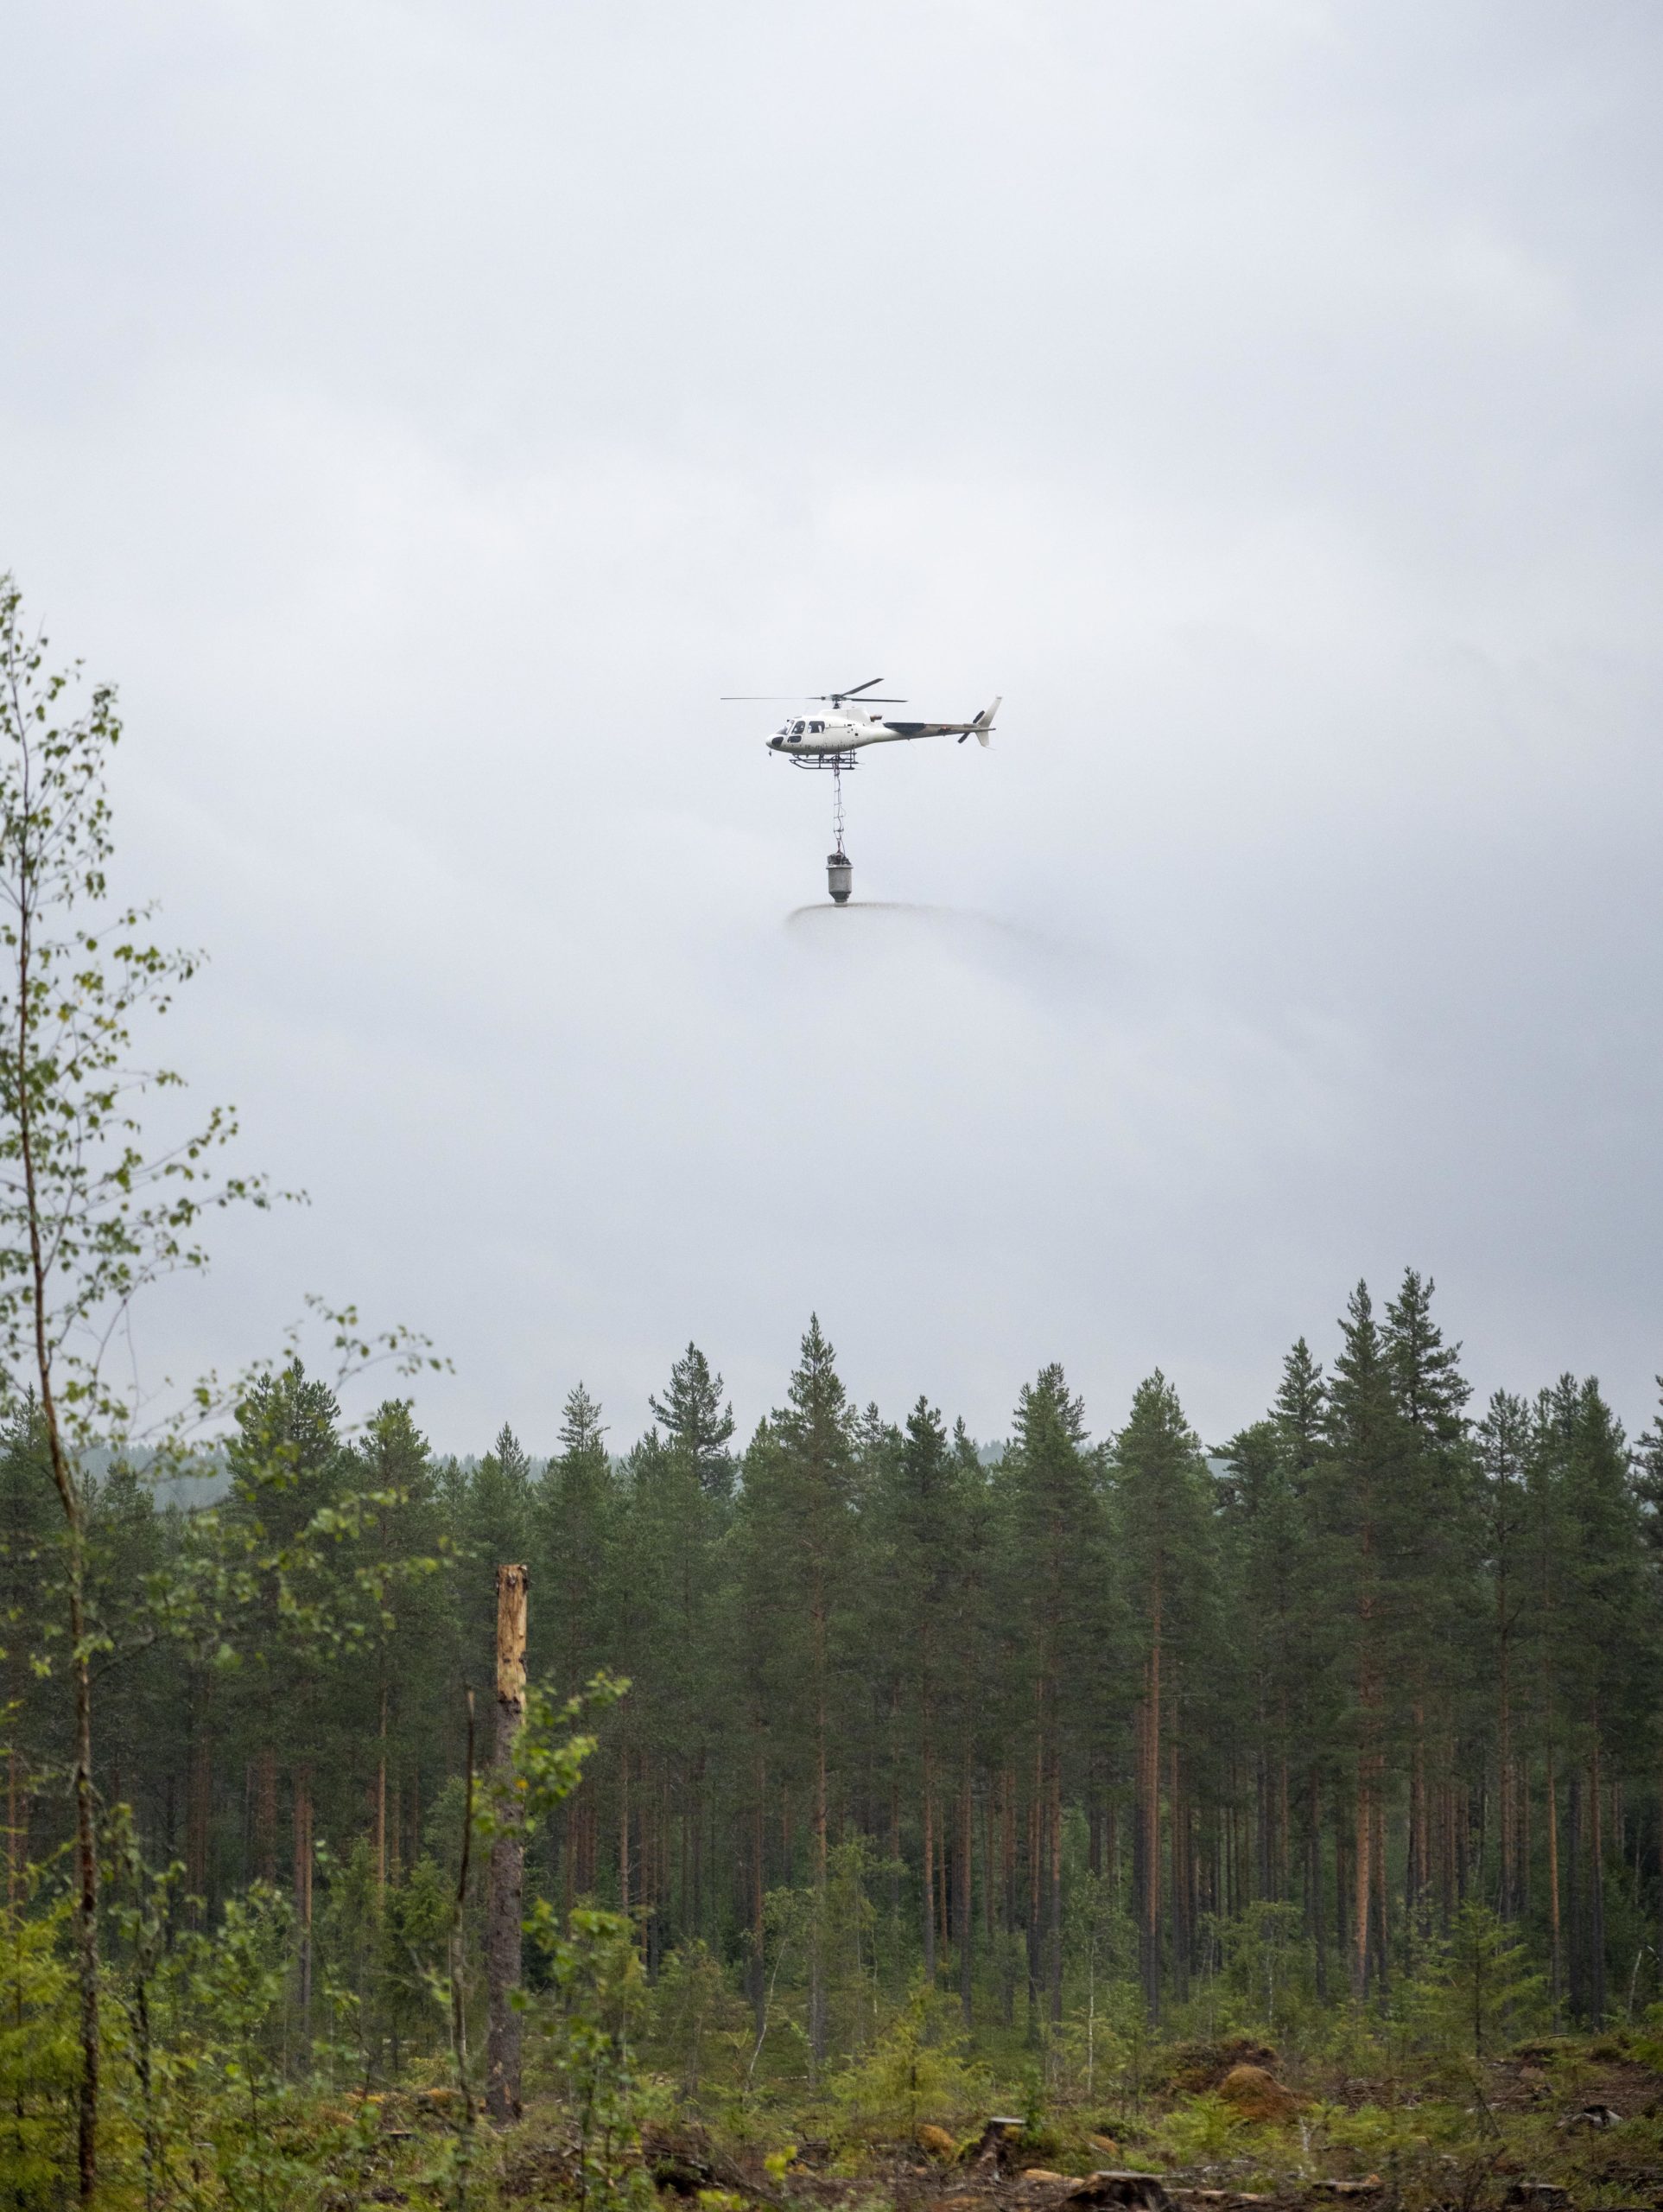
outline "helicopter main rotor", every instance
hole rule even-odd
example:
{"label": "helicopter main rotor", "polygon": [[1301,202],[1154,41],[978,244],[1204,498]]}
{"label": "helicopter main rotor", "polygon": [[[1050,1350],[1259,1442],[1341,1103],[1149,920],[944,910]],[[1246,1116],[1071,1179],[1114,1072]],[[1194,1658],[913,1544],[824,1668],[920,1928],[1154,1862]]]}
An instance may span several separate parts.
{"label": "helicopter main rotor", "polygon": [[752,702],[800,702],[828,703],[840,708],[846,701],[859,698],[863,705],[880,703],[907,703],[906,699],[882,695],[863,696],[872,693],[872,687],[884,680],[881,676],[829,694],[816,695],[720,695],[725,702],[746,701]]}

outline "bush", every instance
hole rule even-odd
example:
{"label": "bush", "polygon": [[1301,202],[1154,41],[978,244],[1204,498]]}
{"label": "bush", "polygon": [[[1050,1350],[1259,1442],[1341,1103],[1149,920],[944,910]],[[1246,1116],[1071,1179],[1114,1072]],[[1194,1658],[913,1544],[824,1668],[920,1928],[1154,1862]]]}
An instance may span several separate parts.
{"label": "bush", "polygon": [[985,2103],[988,2088],[982,2070],[968,2060],[967,2037],[947,2022],[955,2009],[919,1976],[915,1980],[906,2000],[872,2049],[838,2073],[831,2084],[834,2100],[850,2121],[873,2130],[892,2129],[912,2137],[921,2120],[964,2114]]}

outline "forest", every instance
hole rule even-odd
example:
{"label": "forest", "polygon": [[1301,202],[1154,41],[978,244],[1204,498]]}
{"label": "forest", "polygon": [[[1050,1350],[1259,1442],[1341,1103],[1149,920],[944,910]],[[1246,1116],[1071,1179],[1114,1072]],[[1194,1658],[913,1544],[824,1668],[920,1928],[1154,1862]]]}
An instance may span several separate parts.
{"label": "forest", "polygon": [[857,1404],[813,1315],[777,1406],[741,1438],[717,1366],[695,1342],[668,1363],[644,1435],[621,1440],[575,1376],[555,1434],[441,1456],[421,1430],[424,1340],[335,1309],[224,1385],[204,1380],[164,1412],[118,1382],[109,1349],[154,1283],[202,1267],[215,1213],[280,1200],[234,1164],[235,1117],[218,1109],[179,1130],[178,1077],[152,1064],[151,1030],[195,964],[148,941],[149,911],[110,899],[114,693],[54,675],[9,583],[0,594],[0,1700],[7,1886],[0,1935],[0,2202],[16,2206],[644,2205],[661,2190],[720,2212],[1207,2202],[1352,2192],[1397,2204],[1658,2202],[1663,2167],[1663,1410],[1631,1441],[1594,1378],[1567,1374],[1476,1403],[1427,1275],[1410,1267],[1377,1306],[1364,1283],[1287,1352],[1258,1419],[1204,1443],[1159,1371],[1104,1416],[1049,1364],[1018,1389],[1006,1438],[980,1442],[923,1392],[908,1409]]}
{"label": "forest", "polygon": [[[292,1891],[297,1945],[339,1943],[341,1897],[399,1885],[455,1855],[468,1683],[489,1683],[499,1560],[529,1567],[530,1671],[564,1699],[604,1672],[629,1680],[581,1781],[536,1847],[541,1892],[631,1915],[649,1973],[701,1942],[755,1998],[770,1955],[769,1897],[824,1881],[832,1853],[861,1871],[887,1965],[955,1992],[965,2024],[1059,2024],[1093,1926],[1108,1978],[1134,1980],[1152,2021],[1223,1969],[1246,1929],[1276,1931],[1320,2001],[1387,1993],[1472,1899],[1527,1936],[1559,2018],[1594,2024],[1660,1996],[1658,1540],[1663,1536],[1663,1419],[1630,1451],[1595,1381],[1565,1376],[1529,1401],[1498,1393],[1477,1420],[1425,1281],[1412,1270],[1379,1314],[1360,1284],[1342,1318],[1330,1370],[1296,1343],[1266,1414],[1208,1455],[1158,1372],[1100,1441],[1057,1366],[1021,1389],[1008,1443],[986,1452],[921,1397],[899,1424],[851,1405],[817,1322],[775,1411],[738,1452],[720,1377],[695,1345],[674,1363],[648,1433],[620,1455],[580,1383],[545,1459],[504,1429],[478,1461],[433,1455],[406,1400],[390,1399],[349,1440],[330,1389],[293,1363],[243,1402],[212,1505],[117,1467],[89,1485],[90,1607],[105,1657],[95,1779],[210,1921],[257,1881]],[[67,1719],[56,1684],[56,1508],[24,1408],[0,1464],[0,1558],[8,1634],[7,1824],[12,1887],[61,1831]],[[257,1562],[201,1638],[186,1592]],[[804,2063],[823,2065],[835,2044],[828,1990],[810,2000]]]}
{"label": "forest", "polygon": [[[432,1454],[406,1399],[390,1398],[350,1438],[330,1389],[291,1362],[244,1399],[203,1504],[119,1466],[88,1484],[89,1609],[102,1653],[95,1776],[100,1803],[130,1808],[132,1848],[176,1875],[167,1915],[181,1933],[255,1911],[282,1968],[269,2025],[297,2056],[351,2026],[352,2070],[388,2083],[444,2052],[447,2022],[422,1986],[442,1964],[464,1818],[468,1684],[489,1684],[498,1561],[528,1567],[530,1671],[562,1701],[602,1675],[629,1685],[599,1716],[581,1779],[528,1846],[530,1890],[563,1917],[596,1905],[626,1926],[663,2059],[731,2092],[758,2079],[811,2093],[858,2062],[911,1991],[929,1992],[968,2050],[1067,2077],[1133,2041],[1223,2012],[1284,2043],[1327,2011],[1391,2008],[1463,1942],[1488,1942],[1544,2029],[1634,2023],[1661,1998],[1657,1571],[1663,1419],[1630,1447],[1595,1382],[1565,1376],[1529,1400],[1498,1393],[1477,1417],[1426,1281],[1411,1270],[1380,1312],[1358,1286],[1326,1366],[1297,1342],[1265,1415],[1208,1453],[1159,1373],[1101,1439],[1057,1366],[1020,1389],[1007,1443],[987,1451],[921,1397],[900,1423],[852,1405],[816,1321],[781,1401],[739,1451],[720,1376],[693,1344],[673,1364],[645,1436],[614,1454],[600,1406],[574,1385],[550,1455],[532,1458],[507,1427],[476,1462]],[[69,1837],[56,1509],[26,1406],[0,1459],[0,1560],[6,1621],[8,1895],[16,1913]]]}

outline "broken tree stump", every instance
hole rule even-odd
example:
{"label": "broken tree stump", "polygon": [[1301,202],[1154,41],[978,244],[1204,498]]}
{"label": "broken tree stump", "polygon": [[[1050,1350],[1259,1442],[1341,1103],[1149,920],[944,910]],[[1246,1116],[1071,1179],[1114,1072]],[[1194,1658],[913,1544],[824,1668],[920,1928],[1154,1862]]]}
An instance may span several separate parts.
{"label": "broken tree stump", "polygon": [[496,1703],[497,1720],[492,1765],[493,1810],[497,1823],[489,1858],[486,1919],[487,2024],[486,2107],[494,2123],[506,2126],[521,2114],[521,2017],[512,2000],[521,1980],[524,1840],[512,1786],[512,1753],[524,1713],[529,1572],[524,1564],[504,1564],[497,1568]]}

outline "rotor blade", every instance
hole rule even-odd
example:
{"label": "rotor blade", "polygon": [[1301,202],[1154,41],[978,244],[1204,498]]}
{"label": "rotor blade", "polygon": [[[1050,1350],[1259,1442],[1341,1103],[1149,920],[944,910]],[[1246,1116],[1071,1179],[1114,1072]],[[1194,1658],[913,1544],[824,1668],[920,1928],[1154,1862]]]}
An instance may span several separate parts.
{"label": "rotor blade", "polygon": [[870,690],[877,683],[885,680],[880,676],[868,680],[860,685],[847,688],[834,695],[825,695],[828,697],[845,698],[857,696],[861,693]]}
{"label": "rotor blade", "polygon": [[807,695],[719,695],[721,701],[728,702],[776,702],[801,700]]}

